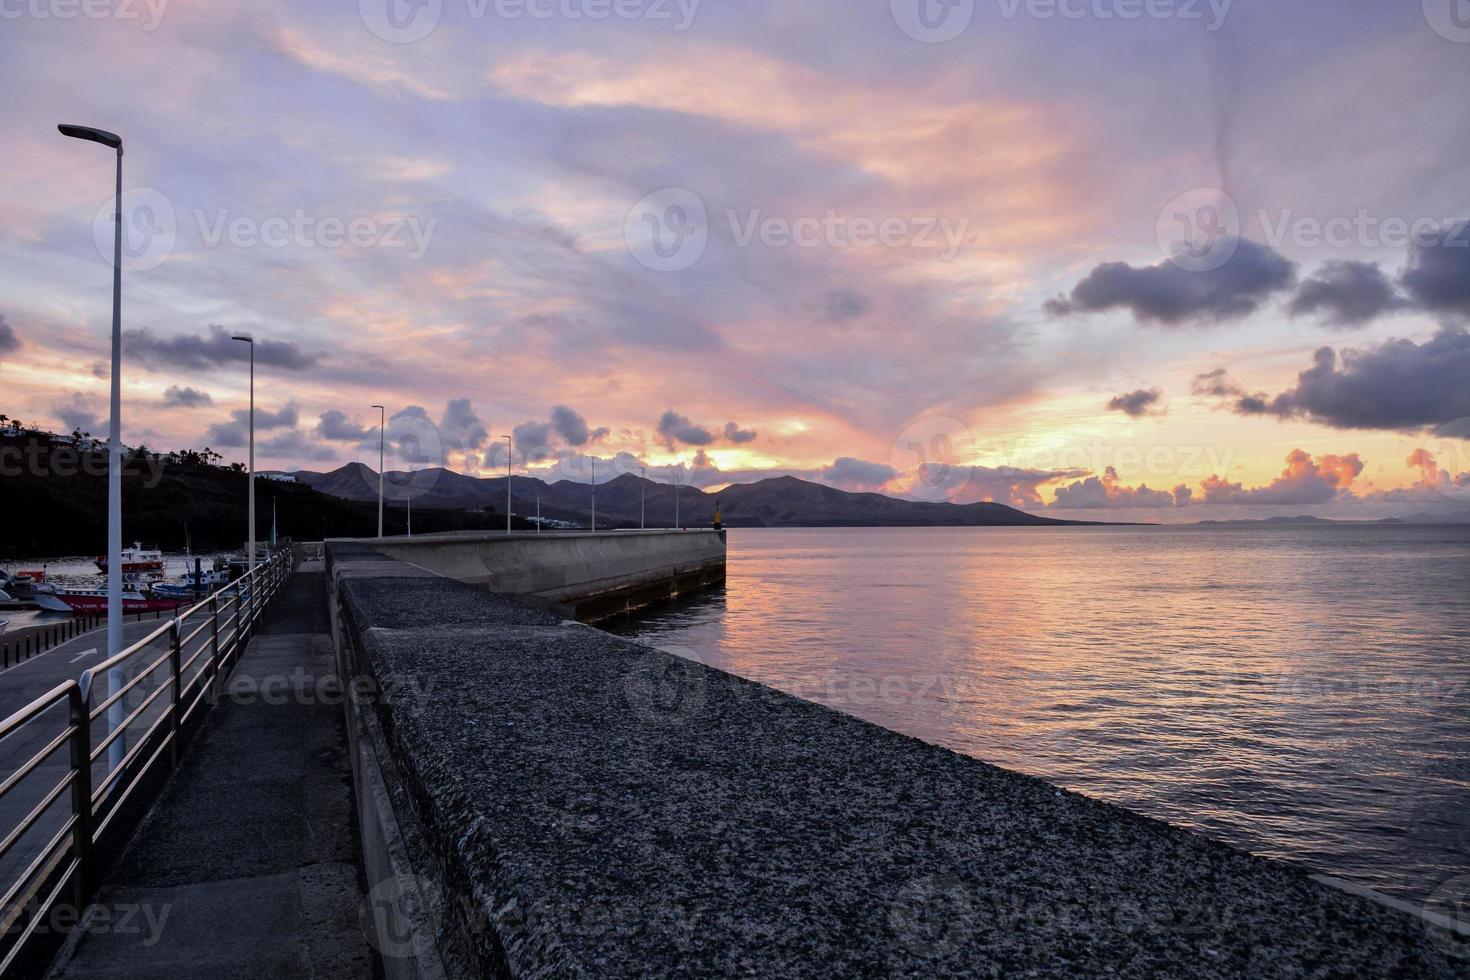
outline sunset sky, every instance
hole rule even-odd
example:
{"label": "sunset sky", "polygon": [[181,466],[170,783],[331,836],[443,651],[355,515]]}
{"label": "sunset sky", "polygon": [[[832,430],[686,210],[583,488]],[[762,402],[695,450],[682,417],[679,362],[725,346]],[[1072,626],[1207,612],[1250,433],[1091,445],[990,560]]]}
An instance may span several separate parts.
{"label": "sunset sky", "polygon": [[0,202],[0,411],[53,427],[106,433],[113,159],[105,148],[61,138],[57,122],[97,125],[125,138],[124,441],[167,449],[205,446],[243,460],[246,352],[229,334],[257,337],[257,465],[321,470],[376,457],[377,402],[398,418],[389,433],[440,445],[451,469],[504,473],[506,434],[515,434],[514,467],[555,480],[639,469],[712,487],[780,474],[928,499],[995,500],[1058,516],[1174,521],[1295,514],[1370,518],[1470,508],[1470,98],[1470,36],[1437,0],[1286,1],[964,0],[917,9],[921,0],[375,0],[319,2],[200,0],[30,0],[0,5],[0,74],[7,134]]}

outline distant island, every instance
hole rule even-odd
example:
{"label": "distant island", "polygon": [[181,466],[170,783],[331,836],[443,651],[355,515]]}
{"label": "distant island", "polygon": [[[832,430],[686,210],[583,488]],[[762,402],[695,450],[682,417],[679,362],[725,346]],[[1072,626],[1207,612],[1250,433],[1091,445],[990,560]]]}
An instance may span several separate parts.
{"label": "distant island", "polygon": [[1279,516],[1261,519],[1204,520],[1196,522],[1191,526],[1336,525],[1379,526],[1386,525],[1436,525],[1470,523],[1470,515],[1436,515],[1425,513],[1418,513],[1403,517],[1393,517],[1374,520],[1370,519],[1329,519],[1309,515],[1289,516]]}

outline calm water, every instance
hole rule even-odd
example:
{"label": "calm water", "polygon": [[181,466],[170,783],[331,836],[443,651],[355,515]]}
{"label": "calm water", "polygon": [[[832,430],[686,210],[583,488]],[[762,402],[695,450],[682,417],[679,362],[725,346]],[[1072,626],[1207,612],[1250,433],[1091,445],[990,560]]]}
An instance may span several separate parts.
{"label": "calm water", "polygon": [[1410,899],[1423,899],[1447,879],[1470,872],[1470,527],[1326,527],[1290,528],[731,530],[726,589],[614,627],[663,647],[918,737],[1281,858]]}

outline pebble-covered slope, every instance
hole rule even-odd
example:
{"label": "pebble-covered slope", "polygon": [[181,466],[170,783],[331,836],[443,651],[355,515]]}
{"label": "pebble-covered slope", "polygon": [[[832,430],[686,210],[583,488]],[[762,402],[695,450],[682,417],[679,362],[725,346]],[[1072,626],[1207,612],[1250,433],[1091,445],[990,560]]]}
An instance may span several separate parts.
{"label": "pebble-covered slope", "polygon": [[1465,976],[1470,962],[1452,958],[1416,918],[1322,886],[1296,870],[757,685],[378,557],[362,546],[333,544],[330,551],[348,632],[387,692],[377,710],[398,768],[441,865],[433,873],[470,898],[471,929],[488,962],[499,958],[513,975],[642,976],[646,975],[1203,976]]}

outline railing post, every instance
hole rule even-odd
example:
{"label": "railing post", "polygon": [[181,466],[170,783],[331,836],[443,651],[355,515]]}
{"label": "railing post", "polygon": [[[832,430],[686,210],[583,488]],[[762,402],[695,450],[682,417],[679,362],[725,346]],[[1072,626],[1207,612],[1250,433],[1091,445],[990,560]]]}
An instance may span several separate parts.
{"label": "railing post", "polygon": [[72,781],[73,847],[78,863],[74,886],[75,908],[80,910],[86,907],[92,883],[92,816],[91,803],[92,789],[90,717],[87,697],[80,686],[70,688],[68,696],[69,720],[73,730],[70,749],[70,765]]}
{"label": "railing post", "polygon": [[170,633],[170,668],[173,693],[170,710],[171,744],[171,759],[173,768],[177,768],[179,763],[181,730],[181,705],[182,697],[181,682],[182,656],[180,619],[176,615],[172,621]]}
{"label": "railing post", "polygon": [[211,633],[211,650],[209,671],[210,703],[214,704],[218,698],[218,691],[220,670],[219,655],[219,611],[218,592],[209,598]]}

